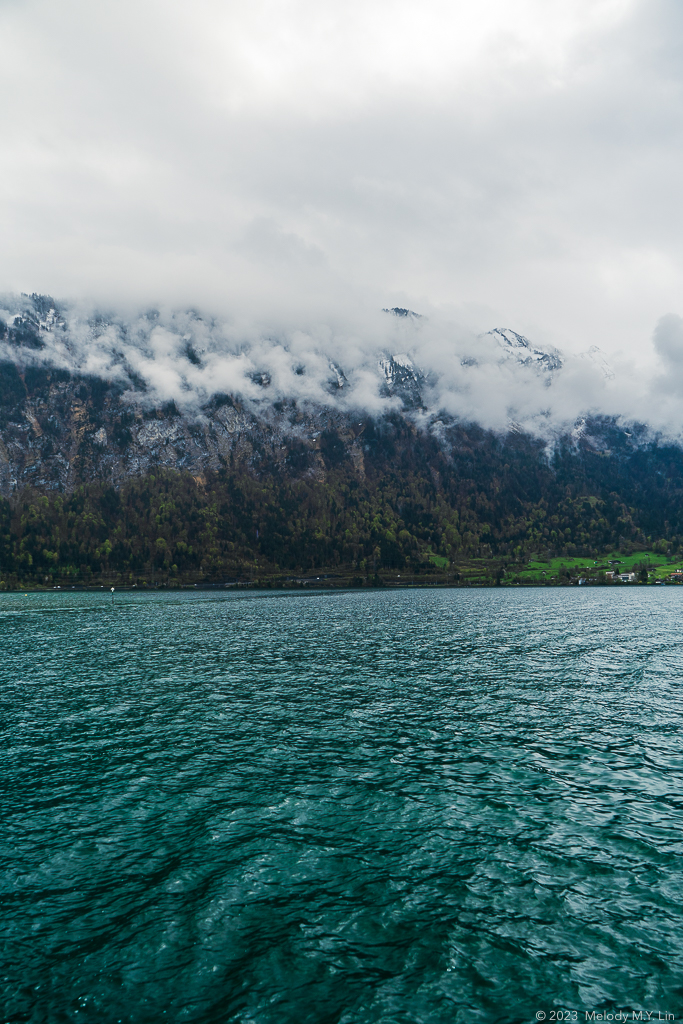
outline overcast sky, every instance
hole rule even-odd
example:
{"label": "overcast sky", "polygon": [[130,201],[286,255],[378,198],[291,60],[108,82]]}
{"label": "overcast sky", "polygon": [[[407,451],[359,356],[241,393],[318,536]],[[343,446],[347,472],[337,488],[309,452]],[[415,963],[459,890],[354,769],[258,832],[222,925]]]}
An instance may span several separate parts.
{"label": "overcast sky", "polygon": [[[594,345],[651,360],[655,327],[663,316],[683,313],[683,131],[683,7],[679,0],[284,0],[133,0],[0,0],[0,224],[0,290],[34,291],[107,303],[172,303],[274,319],[333,319],[345,310],[398,305],[454,317],[477,331],[504,325],[569,351]],[[678,321],[669,319],[660,330],[660,350],[676,363]]]}

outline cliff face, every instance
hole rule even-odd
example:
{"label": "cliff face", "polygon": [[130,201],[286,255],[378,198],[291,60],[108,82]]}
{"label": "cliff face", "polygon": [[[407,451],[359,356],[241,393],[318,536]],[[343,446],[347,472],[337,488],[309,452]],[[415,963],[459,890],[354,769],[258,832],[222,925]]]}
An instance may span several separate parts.
{"label": "cliff face", "polygon": [[341,465],[358,480],[415,470],[431,477],[438,491],[443,473],[471,481],[475,489],[494,472],[503,473],[513,447],[527,469],[518,475],[515,488],[518,499],[539,501],[538,472],[544,477],[560,452],[593,478],[592,489],[621,484],[645,458],[657,466],[657,488],[669,473],[671,445],[661,449],[649,442],[646,430],[632,427],[627,431],[606,420],[581,421],[567,437],[556,439],[553,449],[541,441],[510,430],[508,438],[419,409],[418,373],[393,361],[385,369],[387,383],[402,400],[405,411],[374,418],[363,412],[269,400],[253,402],[218,393],[193,414],[181,414],[173,402],[153,408],[145,391],[91,376],[75,376],[58,368],[9,362],[0,363],[0,496],[7,498],[29,486],[41,492],[71,492],[80,484],[99,481],[117,485],[158,468],[184,470],[199,478],[204,472],[225,469],[261,478],[325,480],[327,472]]}
{"label": "cliff face", "polygon": [[[201,482],[202,474],[224,470],[262,480],[325,482],[336,470],[357,483],[405,489],[411,473],[418,476],[449,503],[466,499],[482,505],[504,495],[506,509],[560,499],[559,494],[619,495],[629,506],[637,501],[651,519],[655,493],[659,518],[677,516],[681,471],[681,449],[654,443],[645,429],[622,429],[612,420],[578,421],[570,434],[547,443],[513,427],[504,435],[468,425],[438,412],[431,378],[406,355],[385,355],[351,381],[341,366],[313,352],[307,365],[283,344],[249,354],[218,345],[216,329],[191,312],[175,315],[162,324],[153,312],[134,322],[72,317],[68,322],[49,296],[28,296],[0,321],[0,478],[0,496],[10,498],[28,487],[46,493],[71,493],[80,485],[99,481],[116,487],[156,469],[185,470]],[[500,363],[518,365],[546,392],[563,366],[559,353],[540,350],[512,331],[493,331],[489,340]],[[222,393],[220,372],[230,364],[242,390]],[[171,378],[180,407],[158,397]],[[397,322],[421,320],[408,310],[390,310]],[[360,406],[375,408],[374,416],[352,406],[354,394]],[[97,372],[85,373],[73,367],[98,366]]]}
{"label": "cliff face", "polygon": [[361,479],[365,473],[362,437],[367,420],[322,409],[302,411],[293,404],[278,403],[255,411],[229,396],[217,395],[194,417],[181,416],[173,403],[154,409],[114,384],[92,377],[72,377],[63,370],[20,366],[6,362],[0,365],[0,493],[6,497],[28,485],[42,491],[70,491],[79,484],[100,479],[116,485],[132,476],[142,475],[156,467],[187,470],[195,475],[225,467],[243,469],[257,476],[267,473],[324,478],[326,457],[349,459]]}
{"label": "cliff face", "polygon": [[[383,424],[400,422],[401,447],[428,472],[440,473],[439,457],[455,449],[470,450],[476,433],[443,414],[438,370],[419,367],[419,336],[428,321],[407,309],[385,310],[376,326],[383,342],[337,349],[330,342],[292,331],[252,336],[189,310],[161,314],[153,310],[130,317],[99,314],[61,306],[48,295],[0,297],[0,495],[8,497],[28,486],[39,490],[69,492],[82,483],[100,480],[117,486],[156,467],[187,470],[194,475],[224,467],[252,474],[323,480],[330,467],[344,461],[361,482],[367,473],[391,470],[393,457],[382,443]],[[524,388],[545,392],[563,365],[558,353],[547,353],[513,332],[497,330],[482,339],[476,359],[449,348],[448,358],[462,376],[462,386],[487,376],[477,360],[488,358],[499,382],[515,383],[515,366],[522,375]],[[383,346],[406,345],[403,354]],[[349,366],[336,361],[344,353]],[[369,441],[368,424],[375,424]]]}
{"label": "cliff face", "polygon": [[[191,311],[173,318],[163,327],[154,311],[132,323],[93,316],[79,322],[78,317],[67,318],[50,296],[33,295],[13,299],[0,322],[0,427],[0,496],[8,497],[28,486],[44,492],[70,492],[80,484],[98,480],[116,485],[157,468],[185,470],[198,477],[206,471],[228,468],[258,476],[273,474],[286,478],[323,480],[330,466],[344,461],[360,481],[365,478],[366,414],[328,400],[348,393],[350,385],[341,365],[316,365],[312,399],[301,401],[273,394],[270,372],[249,361],[241,382],[245,394],[224,394],[208,372],[216,330]],[[421,394],[427,380],[407,356],[385,355],[375,367],[377,392],[393,406],[411,412],[425,412]],[[181,407],[152,397],[145,376],[136,370],[135,359],[155,358],[158,365],[172,366],[194,399]],[[59,367],[86,362],[92,352],[107,353],[101,372],[93,375]],[[204,376],[193,392],[188,381],[194,371]],[[414,438],[418,435],[413,422],[406,419],[402,427]],[[297,382],[308,373],[304,364],[296,366]],[[324,401],[314,398],[316,385],[319,389]],[[239,358],[231,349],[226,359]]]}

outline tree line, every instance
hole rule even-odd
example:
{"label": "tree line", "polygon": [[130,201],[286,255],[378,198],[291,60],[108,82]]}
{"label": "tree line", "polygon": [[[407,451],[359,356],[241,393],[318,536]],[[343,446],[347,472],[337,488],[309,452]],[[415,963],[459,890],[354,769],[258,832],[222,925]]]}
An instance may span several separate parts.
{"label": "tree line", "polygon": [[164,469],[126,481],[118,488],[94,480],[67,494],[24,491],[0,503],[0,586],[6,588],[31,583],[50,586],[113,580],[119,583],[210,581],[263,578],[323,570],[344,571],[359,579],[380,577],[383,572],[425,573],[439,566],[454,569],[467,558],[514,565],[534,555],[597,555],[611,549],[679,551],[683,534],[683,453],[675,446],[625,446],[615,427],[610,454],[562,442],[550,454],[538,440],[518,435],[501,437],[474,427],[451,436],[451,447],[405,432],[398,421],[366,430],[366,474],[360,477],[333,438],[328,438],[325,479],[306,476],[295,480],[272,472],[260,477],[227,468],[198,476]]}

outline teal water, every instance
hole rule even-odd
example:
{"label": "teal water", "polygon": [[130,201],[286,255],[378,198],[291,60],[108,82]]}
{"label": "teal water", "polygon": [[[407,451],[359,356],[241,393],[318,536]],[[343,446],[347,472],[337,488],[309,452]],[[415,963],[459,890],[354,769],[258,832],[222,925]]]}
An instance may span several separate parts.
{"label": "teal water", "polygon": [[679,588],[572,590],[405,591],[282,595],[215,593],[140,595],[40,594],[0,596],[2,836],[0,874],[1,1020],[9,1024],[55,1022],[236,1022],[254,1024],[385,1024],[530,1021],[561,1006],[582,1021],[586,1012],[623,1009],[679,1014],[683,1008],[683,592]]}

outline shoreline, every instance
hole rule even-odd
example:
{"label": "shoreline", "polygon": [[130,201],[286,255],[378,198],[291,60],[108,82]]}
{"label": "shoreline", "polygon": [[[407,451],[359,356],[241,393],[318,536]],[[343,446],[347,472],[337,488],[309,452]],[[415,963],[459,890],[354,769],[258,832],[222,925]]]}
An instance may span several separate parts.
{"label": "shoreline", "polygon": [[[410,582],[398,584],[392,582],[363,586],[324,584],[291,586],[285,584],[265,585],[260,581],[235,584],[198,584],[142,586],[118,586],[114,588],[113,594],[157,594],[162,593],[235,592],[287,593],[292,594],[345,592],[360,593],[405,590],[532,590],[541,589],[566,590],[605,589],[626,590],[682,587],[682,583],[675,582],[593,583],[538,583],[534,582],[514,583],[446,583],[432,582],[418,583]],[[85,586],[81,585],[50,587],[38,587],[34,585],[0,589],[0,597],[21,594],[66,594],[89,593],[111,596],[112,587],[104,585]]]}

